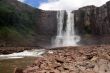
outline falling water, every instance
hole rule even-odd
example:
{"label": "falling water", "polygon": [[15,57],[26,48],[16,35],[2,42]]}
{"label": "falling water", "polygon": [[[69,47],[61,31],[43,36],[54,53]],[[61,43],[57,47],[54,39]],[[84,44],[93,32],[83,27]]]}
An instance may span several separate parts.
{"label": "falling water", "polygon": [[57,31],[57,35],[54,41],[54,45],[52,46],[56,47],[67,46],[77,46],[77,42],[80,40],[79,36],[75,35],[74,22],[74,13],[71,13],[71,11],[66,11],[67,15],[67,18],[65,30],[64,29],[64,21],[65,11],[59,11],[57,14],[58,27],[56,28],[58,28]]}

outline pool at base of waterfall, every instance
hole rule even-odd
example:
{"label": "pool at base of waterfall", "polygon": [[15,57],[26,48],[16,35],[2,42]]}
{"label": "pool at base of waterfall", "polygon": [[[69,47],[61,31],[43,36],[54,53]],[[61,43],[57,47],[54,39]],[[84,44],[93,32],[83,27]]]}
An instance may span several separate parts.
{"label": "pool at base of waterfall", "polygon": [[0,73],[13,73],[14,69],[17,68],[26,68],[26,66],[31,65],[33,64],[37,56],[38,57],[42,57],[42,54],[46,52],[45,51],[44,49],[39,49],[41,50],[29,50],[31,51],[27,50],[29,51],[26,50],[22,52],[9,54],[5,55],[0,55]]}

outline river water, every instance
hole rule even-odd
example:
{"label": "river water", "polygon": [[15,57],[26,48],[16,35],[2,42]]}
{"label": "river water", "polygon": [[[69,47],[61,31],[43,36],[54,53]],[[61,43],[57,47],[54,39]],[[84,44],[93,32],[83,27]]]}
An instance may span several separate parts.
{"label": "river water", "polygon": [[9,54],[5,55],[0,55],[0,73],[13,73],[14,69],[18,67],[19,68],[24,68],[32,64],[32,62],[33,64],[37,56],[38,57],[43,57],[41,55],[46,52],[45,51],[44,49],[39,49],[41,50],[29,50],[31,51],[27,50],[29,51],[26,50],[22,52]]}

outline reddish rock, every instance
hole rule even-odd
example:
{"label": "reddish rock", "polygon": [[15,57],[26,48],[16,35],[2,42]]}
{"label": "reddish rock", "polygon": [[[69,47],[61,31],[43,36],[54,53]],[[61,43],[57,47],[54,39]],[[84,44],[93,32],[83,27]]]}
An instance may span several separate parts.
{"label": "reddish rock", "polygon": [[101,47],[97,46],[85,46],[80,47],[76,47],[78,48],[76,50],[75,47],[66,47],[63,49],[57,48],[59,49],[52,50],[50,50],[54,52],[53,53],[49,54],[47,49],[47,53],[44,54],[43,57],[39,58],[38,59],[37,57],[35,62],[32,66],[28,66],[30,67],[24,69],[23,72],[24,73],[110,73],[110,54],[109,56],[110,50],[110,46],[99,46]]}
{"label": "reddish rock", "polygon": [[14,73],[23,73],[23,69],[17,68],[15,68]]}

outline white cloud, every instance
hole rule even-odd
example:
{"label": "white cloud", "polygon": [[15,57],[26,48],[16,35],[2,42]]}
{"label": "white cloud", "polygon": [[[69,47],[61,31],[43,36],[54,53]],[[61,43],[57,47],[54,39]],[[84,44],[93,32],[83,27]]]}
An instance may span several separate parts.
{"label": "white cloud", "polygon": [[26,0],[19,0],[17,1],[23,2]]}
{"label": "white cloud", "polygon": [[91,5],[100,6],[107,2],[108,1],[110,0],[48,0],[48,2],[46,3],[41,3],[39,7],[40,9],[47,10],[72,10],[77,9],[84,6]]}

